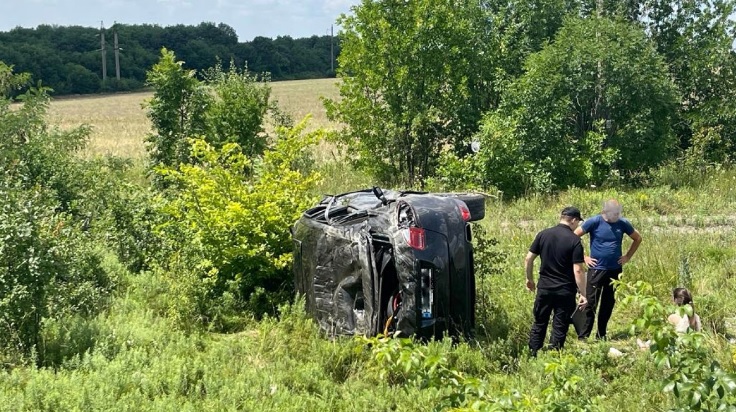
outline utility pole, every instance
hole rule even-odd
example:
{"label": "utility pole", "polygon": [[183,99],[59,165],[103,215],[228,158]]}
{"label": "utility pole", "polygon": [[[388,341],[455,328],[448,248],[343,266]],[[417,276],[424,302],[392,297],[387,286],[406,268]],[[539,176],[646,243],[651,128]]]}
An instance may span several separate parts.
{"label": "utility pole", "polygon": [[114,51],[115,55],[116,75],[116,79],[119,83],[120,79],[120,72],[119,51],[120,49],[118,45],[118,40],[117,25],[115,21],[114,23],[113,29],[114,37]]}
{"label": "utility pole", "polygon": [[101,31],[100,35],[101,43],[101,47],[102,73],[102,78],[103,82],[105,82],[107,77],[106,62],[105,36],[104,28],[104,24],[101,20]]}
{"label": "utility pole", "polygon": [[334,74],[335,70],[334,69],[334,60],[335,62],[334,55],[334,25],[331,25],[331,31],[330,29],[331,37],[331,74]]}

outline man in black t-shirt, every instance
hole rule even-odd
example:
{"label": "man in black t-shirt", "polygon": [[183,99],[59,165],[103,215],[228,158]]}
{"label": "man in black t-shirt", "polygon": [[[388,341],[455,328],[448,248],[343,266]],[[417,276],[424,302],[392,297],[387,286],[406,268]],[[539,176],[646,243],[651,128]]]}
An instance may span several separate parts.
{"label": "man in black t-shirt", "polygon": [[[588,303],[585,296],[586,286],[586,279],[583,271],[584,253],[581,240],[574,232],[582,220],[580,212],[576,207],[567,207],[562,211],[559,225],[540,231],[531,246],[525,259],[526,279],[526,288],[532,292],[537,291],[533,311],[534,321],[530,334],[529,347],[533,356],[542,348],[550,318],[554,311],[552,334],[550,340],[550,348],[561,349],[564,345],[571,318],[576,308],[576,291],[583,291],[577,305],[582,308]],[[533,273],[534,261],[537,256],[541,256],[541,264],[538,285],[535,285]]]}

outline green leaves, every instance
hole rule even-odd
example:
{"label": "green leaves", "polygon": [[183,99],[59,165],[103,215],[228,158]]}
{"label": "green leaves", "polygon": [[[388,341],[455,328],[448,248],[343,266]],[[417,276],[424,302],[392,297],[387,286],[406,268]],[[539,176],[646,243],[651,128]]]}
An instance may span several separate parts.
{"label": "green leaves", "polygon": [[217,148],[227,143],[237,143],[242,149],[245,155],[249,158],[262,154],[266,146],[267,137],[264,132],[263,124],[267,111],[273,108],[270,99],[271,90],[269,84],[270,77],[266,75],[260,76],[249,73],[247,69],[239,70],[235,65],[234,61],[230,61],[230,70],[224,71],[219,63],[204,73],[205,82],[210,88],[214,96],[207,110],[207,119],[208,129],[207,140]]}
{"label": "green leaves", "polygon": [[195,72],[191,70],[184,70],[182,61],[177,61],[173,52],[163,48],[161,52],[160,61],[147,73],[147,85],[154,87],[154,96],[147,104],[148,116],[152,123],[155,133],[148,136],[147,140],[150,159],[152,167],[177,165],[181,162],[187,162],[189,153],[188,138],[201,135],[206,131],[205,116],[210,98],[195,76]]}
{"label": "green leaves", "polygon": [[267,137],[263,129],[266,112],[276,109],[274,103],[270,101],[269,77],[250,74],[247,69],[239,70],[231,60],[229,71],[224,71],[220,63],[202,73],[205,81],[201,82],[196,78],[196,71],[183,69],[183,62],[177,61],[173,52],[162,49],[160,61],[148,72],[148,84],[155,89],[153,98],[147,104],[149,118],[152,122],[155,132],[147,137],[149,153],[153,169],[159,166],[171,167],[190,162],[188,138],[202,138],[217,149],[231,142],[238,144],[248,158],[261,155],[266,147]]}
{"label": "green leaves", "polygon": [[[219,150],[202,140],[192,140],[192,157],[197,161],[192,164],[182,164],[179,168],[159,169],[159,173],[171,183],[173,192],[162,211],[171,218],[157,229],[173,251],[182,252],[196,256],[200,266],[187,281],[199,286],[190,290],[205,292],[197,298],[207,318],[213,319],[211,311],[217,307],[216,301],[230,295],[235,309],[249,311],[257,315],[272,311],[282,296],[288,296],[292,245],[288,228],[315,200],[309,195],[319,178],[318,173],[299,167],[308,163],[305,157],[322,136],[322,131],[306,132],[307,118],[292,128],[278,127],[274,146],[266,150],[261,158],[248,158],[237,143],[227,143]],[[170,255],[168,265],[173,265],[179,253]]]}
{"label": "green leaves", "polygon": [[641,29],[634,25],[602,18],[582,18],[568,17],[553,41],[539,52],[530,55],[525,64],[526,72],[513,82],[505,92],[500,108],[486,117],[478,137],[482,141],[481,165],[486,173],[485,186],[495,185],[508,194],[517,195],[527,190],[544,191],[604,182],[616,173],[626,174],[646,170],[667,158],[676,143],[670,125],[676,109],[677,96],[666,67]]}
{"label": "green leaves", "polygon": [[[0,344],[0,354],[16,363],[26,361],[36,352],[39,365],[48,361],[41,337],[43,325],[48,321],[74,316],[84,317],[96,314],[104,307],[117,281],[116,274],[105,265],[106,249],[98,244],[88,229],[91,211],[100,196],[90,188],[104,179],[95,180],[90,176],[103,174],[99,165],[79,159],[76,153],[85,145],[89,129],[85,126],[64,133],[47,126],[45,119],[48,97],[44,89],[31,89],[19,98],[22,103],[11,109],[9,100],[0,95],[0,334],[6,338]],[[0,81],[7,87],[15,87],[27,81],[27,76],[16,76],[0,62]],[[82,216],[87,217],[87,223],[83,223]]]}
{"label": "green leaves", "polygon": [[354,160],[357,166],[371,173],[376,179],[390,184],[423,185],[427,178],[434,176],[439,154],[444,146],[460,149],[475,130],[482,112],[487,108],[493,94],[489,84],[495,73],[490,64],[494,55],[485,35],[487,28],[486,15],[477,1],[466,0],[458,1],[439,0],[398,2],[366,0],[354,8],[354,15],[340,17],[343,38],[339,73],[343,79],[340,89],[341,101],[325,101],[330,118],[348,126],[340,134],[340,139],[355,155]]}

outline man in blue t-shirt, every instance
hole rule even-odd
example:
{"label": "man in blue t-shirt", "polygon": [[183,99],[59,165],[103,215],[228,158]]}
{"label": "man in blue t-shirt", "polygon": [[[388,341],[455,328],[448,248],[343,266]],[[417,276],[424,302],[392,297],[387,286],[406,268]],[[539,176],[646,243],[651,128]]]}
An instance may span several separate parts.
{"label": "man in blue t-shirt", "polygon": [[[628,220],[621,217],[623,207],[615,200],[611,199],[605,202],[601,214],[587,220],[575,230],[575,234],[582,237],[585,233],[590,233],[590,256],[585,256],[585,262],[588,267],[586,296],[588,301],[585,311],[586,318],[583,330],[577,334],[580,339],[587,339],[592,332],[595,317],[596,307],[600,304],[598,319],[597,338],[602,339],[606,338],[607,325],[612,313],[615,303],[615,291],[612,284],[612,280],[618,280],[624,264],[628,263],[638,248],[642,240],[640,233],[636,230]],[[626,254],[622,255],[622,244],[624,233],[634,240]]]}

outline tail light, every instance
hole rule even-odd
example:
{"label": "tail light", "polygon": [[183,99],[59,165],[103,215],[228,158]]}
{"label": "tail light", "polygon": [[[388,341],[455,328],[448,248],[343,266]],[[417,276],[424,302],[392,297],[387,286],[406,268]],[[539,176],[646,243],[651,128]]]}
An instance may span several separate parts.
{"label": "tail light", "polygon": [[404,230],[404,236],[409,246],[415,249],[420,250],[425,250],[426,246],[426,236],[424,228],[414,227],[410,227]]}
{"label": "tail light", "polygon": [[462,217],[462,218],[465,222],[469,222],[471,219],[471,213],[465,202],[456,199],[456,202],[460,210]]}

